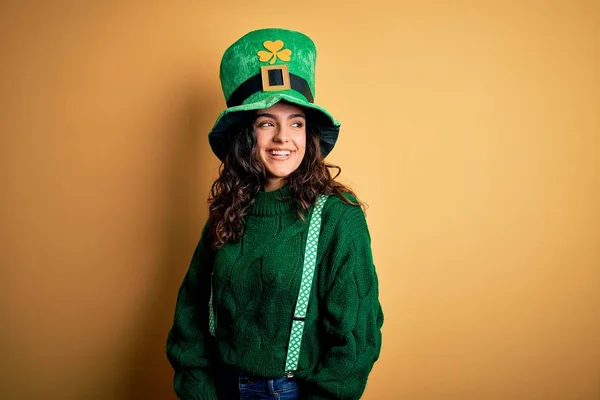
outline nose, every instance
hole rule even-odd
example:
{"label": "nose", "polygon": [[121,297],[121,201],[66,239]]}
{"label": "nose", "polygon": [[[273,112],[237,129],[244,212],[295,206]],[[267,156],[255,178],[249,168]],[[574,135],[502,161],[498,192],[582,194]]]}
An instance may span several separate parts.
{"label": "nose", "polygon": [[289,142],[289,134],[288,127],[284,125],[280,125],[277,130],[274,136],[273,137],[273,141],[280,143],[285,143]]}

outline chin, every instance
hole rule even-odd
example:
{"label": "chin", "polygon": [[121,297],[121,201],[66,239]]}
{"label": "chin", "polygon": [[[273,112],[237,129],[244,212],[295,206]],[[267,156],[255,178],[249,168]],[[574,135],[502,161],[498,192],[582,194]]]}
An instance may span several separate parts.
{"label": "chin", "polygon": [[273,166],[268,164],[266,164],[266,172],[268,175],[270,177],[278,179],[284,179],[288,177],[299,168],[299,164],[298,166],[287,166],[287,168],[280,168],[284,166],[279,166],[279,168],[273,168]]}
{"label": "chin", "polygon": [[268,171],[268,175],[270,178],[277,179],[286,179],[290,176],[293,171],[288,172],[290,173],[280,171],[274,172],[276,171]]}

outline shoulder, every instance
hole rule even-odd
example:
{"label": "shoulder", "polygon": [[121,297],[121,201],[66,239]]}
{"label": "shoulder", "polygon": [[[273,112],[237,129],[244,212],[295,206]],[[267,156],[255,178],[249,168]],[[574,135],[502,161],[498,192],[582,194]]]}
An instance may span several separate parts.
{"label": "shoulder", "polygon": [[368,230],[364,212],[356,197],[349,193],[344,193],[342,198],[337,195],[333,195],[329,196],[323,210],[323,223],[335,228],[336,235],[343,235],[347,234],[354,236],[358,231],[367,232]]}
{"label": "shoulder", "polygon": [[332,195],[328,196],[327,201],[323,209],[323,215],[335,217],[337,216],[341,217],[346,214],[364,217],[364,213],[357,198],[350,193],[344,192],[342,196],[336,195]]}

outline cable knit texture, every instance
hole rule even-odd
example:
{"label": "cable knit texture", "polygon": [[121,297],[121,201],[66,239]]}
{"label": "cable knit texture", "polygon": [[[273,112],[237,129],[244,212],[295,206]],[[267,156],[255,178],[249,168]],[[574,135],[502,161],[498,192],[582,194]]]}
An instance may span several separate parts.
{"label": "cable knit texture", "polygon": [[[205,228],[179,292],[173,325],[167,341],[167,355],[175,370],[174,389],[182,400],[217,399],[213,374],[219,364],[242,370],[255,375],[272,378],[283,376],[293,313],[300,283],[310,214],[302,221],[298,216],[288,187],[276,191],[258,193],[251,215],[246,217],[246,232],[242,240],[215,252],[207,244]],[[364,214],[359,207],[350,205],[333,195],[324,206],[315,275],[308,308],[297,374],[302,399],[358,399],[362,395],[370,372],[380,353],[383,315],[378,298],[378,282],[372,258],[369,234]],[[213,270],[214,300],[216,323],[216,338],[208,334],[208,306],[211,276]]]}

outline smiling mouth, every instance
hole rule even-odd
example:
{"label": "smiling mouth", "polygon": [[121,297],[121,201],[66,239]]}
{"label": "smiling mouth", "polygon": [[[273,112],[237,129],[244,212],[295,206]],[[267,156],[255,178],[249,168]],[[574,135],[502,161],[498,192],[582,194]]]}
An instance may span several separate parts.
{"label": "smiling mouth", "polygon": [[273,156],[286,157],[290,155],[291,153],[291,151],[287,150],[271,150],[270,149],[269,154]]}

